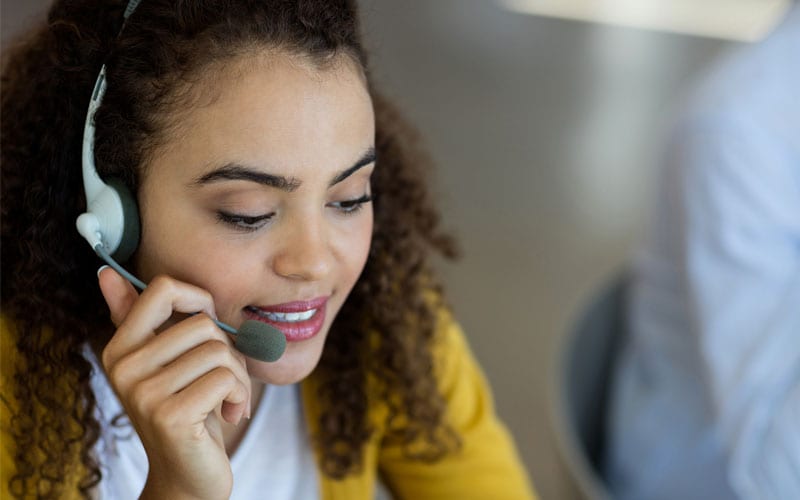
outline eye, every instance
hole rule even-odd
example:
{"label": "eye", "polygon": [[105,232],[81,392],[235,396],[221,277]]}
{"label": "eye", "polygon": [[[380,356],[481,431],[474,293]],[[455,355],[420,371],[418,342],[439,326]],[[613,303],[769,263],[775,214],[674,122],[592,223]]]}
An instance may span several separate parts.
{"label": "eye", "polygon": [[241,214],[234,214],[221,211],[217,211],[217,217],[219,221],[238,230],[248,232],[257,230],[266,225],[275,213],[263,214],[265,215],[252,216]]}
{"label": "eye", "polygon": [[372,195],[366,194],[359,198],[338,202],[333,202],[328,205],[347,215],[351,215],[356,213],[367,203],[372,202]]}

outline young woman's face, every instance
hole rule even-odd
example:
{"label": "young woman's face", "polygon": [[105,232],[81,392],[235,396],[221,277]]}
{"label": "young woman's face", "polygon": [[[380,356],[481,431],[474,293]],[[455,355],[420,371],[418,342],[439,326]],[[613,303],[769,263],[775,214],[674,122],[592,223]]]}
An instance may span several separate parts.
{"label": "young woman's face", "polygon": [[200,81],[200,95],[213,96],[180,113],[163,146],[159,147],[146,169],[138,192],[143,235],[134,263],[145,282],[162,273],[198,286],[212,293],[219,319],[236,327],[249,318],[268,322],[285,332],[288,342],[284,355],[275,364],[248,359],[250,375],[264,382],[280,384],[299,381],[311,372],[319,360],[330,326],[365,265],[370,245],[373,222],[370,179],[374,166],[374,113],[361,71],[345,57],[329,68],[319,69],[302,60],[274,54],[248,56]]}

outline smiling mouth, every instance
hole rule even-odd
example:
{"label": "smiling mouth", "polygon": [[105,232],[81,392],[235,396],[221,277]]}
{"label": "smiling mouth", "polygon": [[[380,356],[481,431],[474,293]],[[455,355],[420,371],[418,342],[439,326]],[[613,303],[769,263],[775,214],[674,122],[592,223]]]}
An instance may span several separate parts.
{"label": "smiling mouth", "polygon": [[314,308],[306,311],[285,313],[279,312],[268,312],[249,305],[246,309],[256,314],[260,317],[265,318],[271,321],[281,323],[296,323],[308,320],[315,315],[318,309]]}
{"label": "smiling mouth", "polygon": [[247,318],[267,323],[279,329],[286,337],[287,341],[294,342],[309,339],[319,334],[325,323],[328,295],[307,301],[298,301],[276,305],[260,307],[253,305],[244,307],[244,313]]}

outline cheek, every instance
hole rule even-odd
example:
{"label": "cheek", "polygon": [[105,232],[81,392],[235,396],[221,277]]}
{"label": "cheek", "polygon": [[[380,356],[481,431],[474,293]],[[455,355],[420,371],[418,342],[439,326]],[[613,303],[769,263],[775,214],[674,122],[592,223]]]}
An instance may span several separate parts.
{"label": "cheek", "polygon": [[201,288],[211,293],[214,297],[218,316],[230,318],[232,312],[227,310],[241,301],[245,287],[241,286],[253,278],[253,272],[261,256],[253,252],[239,252],[235,246],[220,240],[212,234],[207,234],[197,228],[202,227],[195,223],[177,224],[175,219],[167,220],[162,217],[150,217],[154,212],[143,211],[143,224],[142,239],[134,261],[136,270],[141,274],[140,278],[148,282],[156,275],[165,274],[175,279]]}
{"label": "cheek", "polygon": [[266,267],[263,261],[264,257],[262,253],[255,250],[243,251],[235,247],[231,248],[223,245],[217,245],[213,249],[196,253],[187,269],[193,277],[194,283],[210,292],[214,298],[217,309],[217,314],[232,321],[239,319],[240,310],[244,306],[264,299],[263,288],[276,285],[270,279],[269,274],[265,272]]}
{"label": "cheek", "polygon": [[179,243],[183,238],[174,231],[170,231],[168,226],[162,218],[156,217],[151,217],[152,211],[143,211],[141,239],[133,259],[134,267],[144,281],[148,282],[158,274],[163,274],[175,276],[180,269],[183,254],[185,254],[185,247]]}
{"label": "cheek", "polygon": [[175,189],[168,180],[155,179],[143,184],[139,201],[139,209],[141,220],[141,238],[134,260],[135,267],[147,282],[158,274],[165,274],[192,283],[191,275],[187,273],[187,265],[198,258],[197,253],[204,253],[203,236],[195,229],[201,227],[195,213],[187,208],[185,203],[169,193]]}

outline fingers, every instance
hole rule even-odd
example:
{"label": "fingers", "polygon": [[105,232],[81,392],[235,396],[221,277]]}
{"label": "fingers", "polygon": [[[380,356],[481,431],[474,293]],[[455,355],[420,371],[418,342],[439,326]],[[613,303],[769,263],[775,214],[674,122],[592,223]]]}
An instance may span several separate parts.
{"label": "fingers", "polygon": [[[155,368],[161,368],[176,360],[182,354],[193,349],[206,342],[215,341],[225,344],[233,349],[234,342],[205,314],[200,314],[189,317],[156,335],[139,348],[125,355],[117,361],[117,364],[130,364],[138,367],[151,366]],[[150,374],[143,374],[144,377]]]}
{"label": "fingers", "polygon": [[151,379],[151,383],[165,391],[172,393],[177,393],[189,386],[194,380],[198,380],[204,375],[219,367],[227,368],[233,375],[247,390],[248,401],[250,382],[243,356],[236,353],[225,343],[217,341],[209,341],[188,352],[172,363]]}
{"label": "fingers", "polygon": [[[186,427],[204,423],[208,415],[223,403],[223,418],[236,425],[246,413],[250,399],[250,383],[242,381],[242,376],[236,362],[209,363],[202,367],[192,364],[192,359],[180,359],[184,366],[176,366],[174,370],[166,370],[149,379],[140,382],[130,389],[131,398],[129,403],[134,414],[145,420],[150,421],[150,425],[166,431],[180,427]],[[169,380],[176,375],[180,377],[179,381]]]}
{"label": "fingers", "polygon": [[[102,293],[109,306],[112,318],[118,329],[103,351],[103,363],[113,387],[137,415],[151,416],[165,405],[169,408],[174,399],[187,402],[193,407],[207,410],[200,421],[204,420],[208,412],[222,405],[222,417],[229,422],[238,422],[242,416],[249,413],[251,386],[244,355],[234,350],[232,339],[218,328],[209,316],[215,314],[212,297],[206,291],[167,277],[156,277],[139,296],[131,284],[112,269],[103,269],[98,276]],[[194,313],[201,311],[207,313],[193,315],[156,335],[155,331],[171,318],[174,312]],[[212,388],[206,392],[198,392],[194,387],[198,385]],[[190,397],[182,395],[185,391],[196,396]],[[227,389],[220,397],[221,387]]]}
{"label": "fingers", "polygon": [[[208,292],[197,287],[160,275],[154,279],[128,309],[127,313],[122,314],[130,295],[120,299],[121,292],[115,288],[122,285],[113,281],[111,277],[107,278],[110,283],[110,297],[105,300],[113,302],[112,316],[123,319],[117,324],[117,332],[107,345],[103,353],[103,364],[107,369],[115,364],[120,358],[142,346],[155,337],[155,330],[169,320],[174,312],[192,313],[203,312],[212,317],[216,317],[212,297]],[[105,269],[101,274],[102,282],[110,271]],[[114,272],[118,279],[122,278]]]}
{"label": "fingers", "polygon": [[[153,402],[164,400],[182,391],[211,372],[220,368],[226,369],[239,385],[245,389],[245,401],[231,400],[230,403],[246,403],[242,409],[246,408],[250,400],[251,386],[244,356],[232,350],[227,343],[217,340],[209,340],[186,352],[162,369],[153,369],[152,375],[137,381],[132,380],[140,367],[126,359],[117,364],[113,383],[123,391],[132,393],[132,399],[138,401],[137,405],[145,405],[138,411],[146,413],[151,411]],[[215,402],[219,405],[220,399]]]}
{"label": "fingers", "polygon": [[114,270],[107,267],[101,269],[98,275],[98,279],[101,292],[106,301],[110,311],[111,319],[115,326],[119,326],[128,314],[139,295],[134,287]]}
{"label": "fingers", "polygon": [[230,338],[206,315],[202,314],[190,317],[171,327],[151,339],[139,348],[119,358],[107,368],[112,385],[121,393],[135,393],[132,399],[142,401],[147,406],[147,401],[164,399],[182,390],[205,374],[218,367],[227,368],[246,389],[248,403],[251,386],[244,355],[236,351]]}
{"label": "fingers", "polygon": [[227,402],[228,406],[223,404],[223,418],[231,423],[237,424],[244,415],[249,399],[249,391],[231,371],[223,367],[217,367],[203,375],[181,391],[166,399],[153,410],[152,414],[154,420],[167,429],[181,427],[185,428],[187,423],[198,424],[204,422],[208,415],[218,407],[221,401]]}

